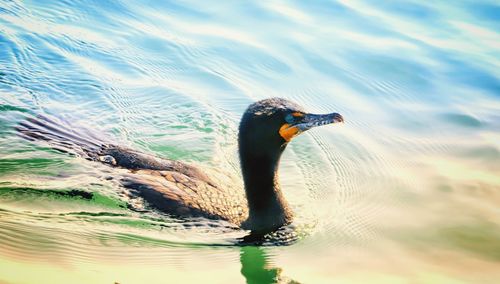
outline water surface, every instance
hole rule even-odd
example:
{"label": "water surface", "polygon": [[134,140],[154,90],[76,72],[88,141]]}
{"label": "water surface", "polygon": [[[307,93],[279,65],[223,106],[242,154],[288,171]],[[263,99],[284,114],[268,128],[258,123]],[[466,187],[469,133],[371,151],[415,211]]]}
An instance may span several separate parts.
{"label": "water surface", "polygon": [[[359,0],[268,2],[263,3],[178,1],[94,1],[5,1],[0,2],[0,283],[68,283],[171,283],[175,280],[190,283],[270,283],[274,281],[308,283],[495,283],[500,277],[500,3],[493,1],[363,1]],[[317,128],[295,139],[285,152],[279,173],[285,195],[294,209],[299,239],[289,246],[237,247],[233,241],[243,233],[211,224],[186,223],[150,210],[141,213],[130,209],[130,204],[140,205],[140,200],[129,200],[118,185],[105,178],[106,168],[51,149],[47,145],[28,142],[17,136],[14,127],[26,118],[41,114],[58,117],[72,125],[111,137],[117,143],[161,156],[193,163],[241,190],[236,138],[239,118],[247,105],[257,100],[277,96],[293,100],[315,113],[336,111],[344,115],[346,124]]]}

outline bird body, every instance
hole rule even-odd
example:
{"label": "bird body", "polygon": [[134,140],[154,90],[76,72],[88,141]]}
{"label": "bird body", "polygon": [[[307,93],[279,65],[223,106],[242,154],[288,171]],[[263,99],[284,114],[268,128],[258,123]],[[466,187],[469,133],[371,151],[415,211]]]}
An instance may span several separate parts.
{"label": "bird body", "polygon": [[78,155],[92,161],[99,162],[117,168],[128,169],[127,173],[121,173],[116,179],[133,193],[141,197],[152,207],[162,212],[183,218],[194,217],[202,217],[219,220],[224,220],[256,234],[265,234],[291,222],[293,217],[292,212],[282,193],[278,176],[279,161],[282,153],[292,138],[314,126],[343,121],[342,116],[336,113],[321,115],[306,114],[300,106],[285,99],[273,98],[256,102],[248,107],[240,122],[238,139],[240,162],[242,171],[245,196],[233,188],[226,188],[215,182],[202,170],[186,163],[158,157],[113,144],[87,131],[76,132],[54,119],[43,116],[28,119],[20,123],[17,128],[19,135],[29,140],[42,140],[48,142],[54,149]]}

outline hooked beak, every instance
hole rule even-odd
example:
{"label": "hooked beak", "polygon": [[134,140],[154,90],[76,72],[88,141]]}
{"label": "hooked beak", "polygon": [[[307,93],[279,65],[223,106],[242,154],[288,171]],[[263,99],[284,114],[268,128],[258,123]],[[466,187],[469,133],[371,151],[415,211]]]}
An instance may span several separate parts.
{"label": "hooked beak", "polygon": [[297,123],[291,124],[286,123],[280,128],[279,132],[282,137],[288,142],[294,137],[314,127],[324,125],[335,123],[344,122],[342,115],[335,113],[331,113],[329,114],[304,114],[302,118]]}

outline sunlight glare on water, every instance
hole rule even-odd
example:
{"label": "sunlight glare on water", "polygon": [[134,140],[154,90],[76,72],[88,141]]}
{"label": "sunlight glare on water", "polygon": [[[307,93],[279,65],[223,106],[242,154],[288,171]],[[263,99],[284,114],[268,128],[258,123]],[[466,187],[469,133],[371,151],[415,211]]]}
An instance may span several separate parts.
{"label": "sunlight glare on water", "polygon": [[[500,277],[500,3],[496,1],[374,1],[351,0],[325,1],[204,2],[194,1],[26,1],[8,0],[0,2],[0,283],[68,283],[173,283],[175,279],[184,283],[440,283],[496,283]],[[195,164],[222,184],[243,192],[237,149],[237,133],[240,116],[250,103],[267,97],[283,97],[299,103],[312,113],[339,112],[347,123],[317,128],[293,140],[285,152],[279,169],[283,192],[294,210],[297,239],[285,246],[241,247],[234,244],[245,233],[218,222],[177,220],[155,211],[130,196],[111,177],[118,171],[52,149],[45,144],[28,142],[20,137],[14,128],[26,119],[41,114],[59,119],[75,129],[107,137],[115,143],[159,156]]]}

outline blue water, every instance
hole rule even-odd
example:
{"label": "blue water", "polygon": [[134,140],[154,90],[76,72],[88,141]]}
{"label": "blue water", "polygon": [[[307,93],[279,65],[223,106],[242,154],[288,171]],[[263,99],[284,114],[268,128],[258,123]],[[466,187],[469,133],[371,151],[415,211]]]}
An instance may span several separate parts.
{"label": "blue water", "polygon": [[[173,279],[189,283],[267,283],[275,281],[309,283],[493,283],[500,278],[500,55],[500,3],[496,1],[301,1],[256,3],[233,1],[0,1],[0,283],[68,283],[146,283],[172,283]],[[286,150],[280,169],[282,188],[295,213],[300,239],[288,247],[233,247],[230,241],[242,234],[215,226],[181,226],[177,221],[150,211],[138,214],[126,205],[142,206],[140,200],[129,200],[118,185],[104,178],[106,170],[94,164],[50,149],[47,145],[27,142],[16,135],[15,126],[26,118],[41,114],[58,117],[72,125],[111,137],[116,143],[161,156],[193,163],[241,191],[236,137],[239,118],[249,103],[268,97],[283,97],[295,101],[313,113],[340,112],[347,123],[315,129],[295,139]],[[72,190],[95,193],[92,199],[65,194]]]}

